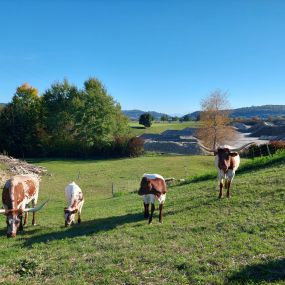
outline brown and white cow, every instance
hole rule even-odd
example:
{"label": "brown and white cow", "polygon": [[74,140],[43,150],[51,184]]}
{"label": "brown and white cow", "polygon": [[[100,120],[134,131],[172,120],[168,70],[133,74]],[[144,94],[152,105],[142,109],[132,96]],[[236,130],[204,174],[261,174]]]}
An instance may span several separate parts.
{"label": "brown and white cow", "polygon": [[83,194],[82,191],[78,185],[74,182],[73,182],[69,184],[68,184],[65,189],[65,195],[68,203],[68,207],[64,208],[64,212],[65,224],[66,227],[74,223],[76,212],[78,215],[78,223],[81,223],[81,213],[84,202]]}
{"label": "brown and white cow", "polygon": [[[35,207],[37,203],[39,191],[39,180],[36,176],[32,175],[17,175],[6,181],[3,189],[2,196],[2,200],[4,209],[0,209],[0,214],[6,215],[7,231],[7,237],[15,237],[18,229],[21,231],[23,230],[22,216],[25,211],[24,225],[26,225],[28,217],[28,212],[33,212],[33,216],[32,223],[34,225],[36,224],[35,217],[35,212],[41,209],[47,202],[43,203],[40,207]],[[32,208],[26,208],[26,205],[32,201]]]}
{"label": "brown and white cow", "polygon": [[[149,224],[153,223],[152,222],[153,215],[155,208],[155,200],[157,199],[159,203],[159,222],[162,223],[162,215],[163,205],[165,201],[166,197],[167,188],[166,185],[165,180],[161,175],[157,174],[144,174],[142,179],[141,182],[140,188],[138,192],[139,195],[143,196],[144,210],[144,216],[145,218],[149,218]],[[149,204],[151,204],[151,212],[149,215]]]}
{"label": "brown and white cow", "polygon": [[215,165],[217,168],[219,172],[218,173],[219,185],[220,187],[219,198],[221,198],[223,194],[223,189],[224,185],[227,190],[227,197],[230,197],[230,187],[236,171],[238,168],[240,163],[240,159],[239,152],[246,148],[255,143],[250,143],[246,144],[239,148],[231,148],[230,146],[226,145],[219,146],[217,149],[210,149],[200,144],[201,147],[205,150],[209,152],[213,152],[216,157],[215,158]]}

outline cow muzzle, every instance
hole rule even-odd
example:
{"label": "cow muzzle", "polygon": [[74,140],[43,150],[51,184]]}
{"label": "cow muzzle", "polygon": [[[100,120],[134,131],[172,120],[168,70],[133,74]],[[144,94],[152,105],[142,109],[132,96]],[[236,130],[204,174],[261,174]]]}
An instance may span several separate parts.
{"label": "cow muzzle", "polygon": [[7,233],[7,238],[12,238],[16,237],[16,233]]}

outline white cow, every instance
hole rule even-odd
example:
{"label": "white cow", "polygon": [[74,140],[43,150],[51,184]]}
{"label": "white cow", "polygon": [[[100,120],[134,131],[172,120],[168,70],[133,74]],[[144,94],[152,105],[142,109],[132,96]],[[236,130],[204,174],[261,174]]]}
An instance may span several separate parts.
{"label": "white cow", "polygon": [[68,203],[68,207],[64,208],[65,225],[66,227],[69,225],[73,224],[75,219],[75,213],[78,213],[78,223],[82,222],[81,221],[81,213],[84,202],[83,194],[82,191],[78,185],[74,182],[73,182],[66,186],[65,191],[65,195]]}

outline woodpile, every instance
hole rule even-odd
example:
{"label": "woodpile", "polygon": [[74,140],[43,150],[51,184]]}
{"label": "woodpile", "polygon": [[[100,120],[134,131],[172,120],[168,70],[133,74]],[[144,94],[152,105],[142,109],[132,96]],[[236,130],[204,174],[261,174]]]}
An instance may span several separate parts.
{"label": "woodpile", "polygon": [[47,174],[47,169],[43,167],[30,164],[25,161],[13,158],[14,157],[9,157],[4,155],[0,155],[0,163],[2,163],[6,165],[8,171],[14,174],[33,174],[39,177]]}

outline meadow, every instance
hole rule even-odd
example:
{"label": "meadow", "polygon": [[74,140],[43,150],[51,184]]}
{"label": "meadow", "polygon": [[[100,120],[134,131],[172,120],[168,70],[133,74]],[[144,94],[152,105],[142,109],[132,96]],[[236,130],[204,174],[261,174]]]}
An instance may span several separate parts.
{"label": "meadow", "polygon": [[[148,156],[132,159],[100,160],[96,161],[70,160],[46,160],[33,162],[47,167],[51,176],[42,177],[40,201],[50,198],[49,204],[38,214],[38,226],[32,227],[29,223],[24,234],[20,234],[14,239],[6,239],[4,216],[0,220],[0,284],[186,284],[285,284],[284,210],[285,184],[285,153],[279,153],[271,157],[245,161],[235,179],[232,190],[232,198],[217,199],[218,193],[217,181],[214,177],[213,156]],[[189,178],[184,184],[171,186],[167,197],[164,214],[164,224],[159,224],[156,212],[153,224],[149,226],[143,218],[143,207],[141,198],[135,193],[141,176],[145,172],[158,172],[166,177]],[[83,189],[86,201],[82,214],[83,223],[64,229],[63,208],[65,206],[64,185],[74,179]],[[117,186],[119,195],[112,196],[110,184],[112,180]],[[129,188],[123,188],[129,179]]]}
{"label": "meadow", "polygon": [[144,128],[144,126],[139,124],[138,122],[130,122],[129,125],[131,129],[131,133],[135,136],[138,136],[144,134],[144,133],[155,134],[161,133],[167,130],[181,130],[189,127],[194,128],[198,127],[199,123],[195,121],[181,122],[176,121],[178,122],[153,122],[150,128]]}

